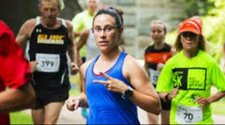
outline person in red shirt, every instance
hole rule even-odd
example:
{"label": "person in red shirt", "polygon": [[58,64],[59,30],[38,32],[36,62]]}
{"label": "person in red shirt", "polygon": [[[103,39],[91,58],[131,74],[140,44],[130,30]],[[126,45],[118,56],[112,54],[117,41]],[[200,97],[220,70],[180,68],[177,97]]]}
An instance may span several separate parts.
{"label": "person in red shirt", "polygon": [[22,49],[19,46],[16,42],[14,38],[13,32],[11,30],[4,22],[0,20],[0,74],[0,124],[10,124],[9,115],[8,111],[9,112],[27,108],[31,107],[31,106],[35,99],[35,93],[30,83],[29,85],[30,75],[30,68],[29,63],[24,57]]}

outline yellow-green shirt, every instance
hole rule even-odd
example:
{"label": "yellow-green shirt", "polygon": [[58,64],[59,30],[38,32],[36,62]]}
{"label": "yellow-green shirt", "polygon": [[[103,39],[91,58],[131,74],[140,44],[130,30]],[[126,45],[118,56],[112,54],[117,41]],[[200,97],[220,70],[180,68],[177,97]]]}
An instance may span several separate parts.
{"label": "yellow-green shirt", "polygon": [[[86,10],[82,12],[77,14],[78,15],[74,15],[76,16],[72,19],[73,29],[74,32],[80,32],[84,30],[89,29],[91,28],[93,19],[95,14],[94,15],[90,15],[87,10]],[[86,48],[84,45],[80,51],[81,58],[82,57],[86,57]]]}
{"label": "yellow-green shirt", "polygon": [[204,107],[200,107],[198,103],[194,100],[198,97],[208,98],[211,94],[211,86],[215,86],[219,91],[225,91],[225,78],[223,74],[215,60],[209,55],[203,51],[199,51],[195,57],[191,58],[187,58],[183,53],[183,50],[168,60],[159,77],[156,90],[158,92],[165,92],[169,93],[173,87],[178,87],[179,91],[177,95],[172,100],[170,115],[170,124],[187,124],[191,123],[196,124],[204,124],[206,123],[213,124],[211,106],[209,105]]}

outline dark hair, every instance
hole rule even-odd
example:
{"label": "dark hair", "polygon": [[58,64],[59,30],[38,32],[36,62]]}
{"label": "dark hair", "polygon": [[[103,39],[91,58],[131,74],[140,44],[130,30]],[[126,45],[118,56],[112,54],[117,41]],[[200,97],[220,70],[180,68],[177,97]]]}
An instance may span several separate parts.
{"label": "dark hair", "polygon": [[121,28],[123,25],[123,16],[122,18],[123,12],[120,10],[116,9],[112,7],[108,7],[106,8],[100,9],[94,17],[93,20],[92,25],[94,25],[94,21],[97,16],[103,14],[107,14],[113,17],[114,17],[114,20],[115,18],[117,28]]}
{"label": "dark hair", "polygon": [[[177,52],[181,51],[183,48],[181,41],[181,35],[180,33],[177,37],[174,47],[175,47],[176,51]],[[205,40],[203,35],[197,35],[199,36],[198,41],[199,41],[198,44],[198,48],[201,50],[205,51],[206,49],[205,44]]]}

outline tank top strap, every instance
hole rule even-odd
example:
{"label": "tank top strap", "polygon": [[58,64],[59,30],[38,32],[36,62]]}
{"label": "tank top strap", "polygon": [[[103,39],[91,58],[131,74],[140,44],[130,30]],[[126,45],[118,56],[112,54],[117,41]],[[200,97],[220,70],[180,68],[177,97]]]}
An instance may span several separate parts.
{"label": "tank top strap", "polygon": [[122,51],[118,59],[117,60],[117,61],[113,67],[110,69],[113,70],[114,68],[118,69],[122,69],[125,58],[127,55],[127,53],[123,51]]}
{"label": "tank top strap", "polygon": [[[114,65],[110,70],[114,70],[119,71],[121,71],[116,69],[122,69],[125,58],[127,55],[128,54],[124,52],[124,51],[122,51],[119,57]],[[93,71],[92,71],[96,62],[98,59],[100,55],[98,55],[98,57],[97,55],[89,65],[85,73],[85,77],[92,75],[94,74],[86,74],[89,73],[93,73]]]}
{"label": "tank top strap", "polygon": [[63,26],[67,27],[66,21],[67,20],[60,18],[59,19],[61,22]]}
{"label": "tank top strap", "polygon": [[36,17],[36,21],[35,25],[37,26],[37,25],[41,24],[41,17],[39,16]]}
{"label": "tank top strap", "polygon": [[[90,64],[89,64],[87,69],[85,73],[85,80],[87,76],[89,76],[93,75],[92,72],[94,66],[100,55],[99,55],[95,57],[94,58]],[[87,74],[88,72],[89,74]],[[90,73],[91,73],[92,74],[90,74]]]}

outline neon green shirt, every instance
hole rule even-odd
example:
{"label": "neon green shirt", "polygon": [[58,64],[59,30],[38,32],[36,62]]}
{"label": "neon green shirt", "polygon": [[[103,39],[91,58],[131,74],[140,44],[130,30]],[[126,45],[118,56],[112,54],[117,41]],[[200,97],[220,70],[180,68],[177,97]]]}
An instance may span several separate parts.
{"label": "neon green shirt", "polygon": [[173,87],[179,87],[179,92],[176,97],[172,99],[172,102],[170,114],[170,123],[173,124],[190,123],[199,124],[206,123],[213,124],[212,116],[211,107],[210,105],[202,108],[198,105],[198,103],[194,101],[197,97],[201,97],[208,98],[211,94],[210,92],[211,86],[215,86],[219,91],[225,91],[225,78],[222,72],[217,64],[215,60],[206,53],[200,50],[196,56],[192,58],[188,58],[184,56],[183,51],[180,52],[171,58],[165,65],[159,77],[156,90],[158,92],[165,92],[169,93]]}
{"label": "neon green shirt", "polygon": [[[82,12],[77,14],[72,20],[73,27],[73,31],[76,32],[80,32],[84,30],[89,29],[91,28],[93,19],[95,14],[94,15],[90,15],[87,10],[86,10]],[[84,45],[80,51],[81,58],[82,57],[86,57],[86,48]]]}

